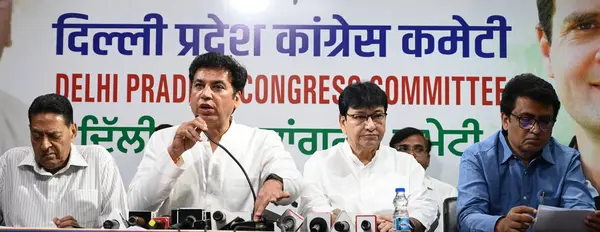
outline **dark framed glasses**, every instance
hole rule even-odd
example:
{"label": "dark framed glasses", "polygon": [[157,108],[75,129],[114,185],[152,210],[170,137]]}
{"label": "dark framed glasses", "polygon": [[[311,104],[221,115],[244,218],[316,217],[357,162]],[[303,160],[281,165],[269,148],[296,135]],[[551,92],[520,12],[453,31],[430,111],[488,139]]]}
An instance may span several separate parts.
{"label": "dark framed glasses", "polygon": [[552,118],[541,118],[537,119],[533,117],[529,116],[521,116],[511,113],[511,116],[513,116],[518,119],[520,128],[527,130],[531,129],[537,124],[541,131],[547,132],[548,131],[552,128],[556,120]]}

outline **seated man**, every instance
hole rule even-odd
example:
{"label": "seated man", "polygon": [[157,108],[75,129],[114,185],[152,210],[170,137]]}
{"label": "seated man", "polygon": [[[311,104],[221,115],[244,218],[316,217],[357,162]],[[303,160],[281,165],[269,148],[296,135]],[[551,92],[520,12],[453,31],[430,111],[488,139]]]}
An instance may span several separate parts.
{"label": "seated man", "polygon": [[[522,74],[511,79],[506,85],[503,91],[500,105],[502,129],[483,141],[475,144],[464,151],[460,163],[457,210],[458,214],[458,223],[460,231],[531,231],[537,207],[541,204],[558,207],[571,208],[594,209],[594,203],[586,185],[580,162],[579,153],[573,149],[562,145],[552,138],[552,130],[560,108],[560,103],[556,93],[551,84],[532,74]],[[600,213],[592,214],[585,222],[591,229],[600,224]]]}
{"label": "seated man", "polygon": [[77,135],[77,127],[73,120],[73,109],[68,99],[55,93],[36,97],[28,111],[32,147],[20,147],[11,149],[0,157],[0,219],[2,225],[12,227],[53,227],[64,228],[73,227],[100,228],[105,220],[118,220],[121,228],[125,228],[121,215],[127,216],[128,211],[124,186],[115,161],[105,148],[96,145],[86,146],[78,146],[71,144]]}
{"label": "seated man", "polygon": [[[431,157],[430,154],[432,146],[431,141],[425,137],[424,133],[420,130],[412,127],[406,127],[396,132],[390,141],[390,147],[394,148],[398,151],[413,155],[413,156],[426,171],[429,165]],[[445,199],[458,196],[457,189],[453,186],[431,177],[429,175],[425,175],[425,184],[438,204],[438,217],[429,230],[430,231],[443,232],[443,203]]]}
{"label": "seated man", "polygon": [[[254,207],[254,220],[259,220],[266,206],[271,202],[284,205],[292,203],[298,196],[301,176],[290,153],[285,150],[279,136],[273,131],[255,128],[236,123],[232,115],[240,105],[241,93],[247,81],[247,70],[230,56],[226,56],[216,53],[206,53],[195,58],[189,67],[190,91],[190,106],[193,119],[178,125],[160,130],[152,135],[144,152],[144,156],[129,187],[129,203],[131,209],[157,211],[158,215],[170,214],[172,209],[187,207],[195,207],[207,210],[247,211],[251,214]],[[259,191],[255,202],[244,174],[233,159],[220,147],[207,138],[205,133],[228,150],[244,168],[254,188]]]}
{"label": "seated man", "polygon": [[431,226],[437,215],[437,204],[428,192],[424,182],[425,175],[424,170],[412,156],[381,144],[385,131],[388,99],[384,91],[375,84],[368,82],[351,84],[343,90],[339,99],[339,122],[342,130],[347,137],[345,141],[324,151],[320,151],[312,155],[304,165],[304,174],[306,185],[300,203],[300,212],[305,215],[310,212],[330,212],[344,210],[350,214],[376,214],[381,216],[378,221],[380,231],[389,231],[393,228],[390,215],[394,212],[393,202],[395,195],[395,187],[407,188],[408,208],[410,219],[414,231],[423,231]]}

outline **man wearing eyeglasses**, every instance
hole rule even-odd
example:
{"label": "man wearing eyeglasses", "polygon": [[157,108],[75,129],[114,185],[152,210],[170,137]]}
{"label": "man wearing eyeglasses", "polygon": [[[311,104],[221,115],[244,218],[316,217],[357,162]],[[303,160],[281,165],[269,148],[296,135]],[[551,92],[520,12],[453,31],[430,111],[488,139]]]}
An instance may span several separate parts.
{"label": "man wearing eyeglasses", "polygon": [[[511,79],[505,86],[500,105],[502,129],[483,141],[475,144],[464,151],[460,164],[457,207],[459,231],[532,231],[536,210],[540,204],[565,208],[594,209],[594,203],[587,188],[580,161],[579,153],[573,149],[558,143],[551,135],[560,107],[558,97],[551,84],[532,74],[521,74]],[[599,214],[590,214],[592,223],[597,220]],[[588,227],[593,230],[592,224],[586,220]]]}
{"label": "man wearing eyeglasses", "polygon": [[[395,148],[397,151],[411,154],[426,171],[430,163],[430,153],[432,145],[430,140],[426,138],[424,134],[421,130],[411,127],[406,127],[396,132],[393,136],[389,143],[390,147]],[[438,216],[436,221],[432,225],[428,231],[443,232],[443,212],[442,214],[444,200],[448,198],[457,196],[457,189],[451,185],[443,182],[428,175],[425,175],[425,184],[438,204]]]}
{"label": "man wearing eyeglasses", "polygon": [[300,213],[305,215],[310,212],[337,212],[344,209],[353,220],[355,214],[372,214],[379,215],[377,228],[382,232],[391,231],[392,227],[391,215],[394,209],[393,200],[395,196],[395,188],[405,188],[408,200],[408,209],[413,231],[425,231],[435,220],[437,213],[437,204],[427,189],[424,182],[425,176],[424,170],[415,159],[408,154],[396,150],[381,143],[385,130],[388,100],[384,91],[378,86],[369,82],[351,84],[343,90],[339,98],[339,121],[341,129],[347,137],[345,141],[326,150],[315,153],[304,165],[304,180],[306,181],[300,201]]}

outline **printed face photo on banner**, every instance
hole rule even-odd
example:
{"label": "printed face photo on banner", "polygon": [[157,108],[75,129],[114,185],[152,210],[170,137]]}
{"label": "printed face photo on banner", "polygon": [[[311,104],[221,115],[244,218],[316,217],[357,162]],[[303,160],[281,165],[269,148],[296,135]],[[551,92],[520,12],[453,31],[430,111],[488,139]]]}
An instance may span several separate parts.
{"label": "printed face photo on banner", "polygon": [[539,25],[537,29],[537,35],[544,63],[549,76],[555,79],[557,92],[566,110],[576,122],[575,127],[579,150],[582,155],[582,162],[585,168],[586,177],[591,180],[596,188],[600,190],[600,154],[598,150],[600,146],[600,1],[539,0],[538,5]]}

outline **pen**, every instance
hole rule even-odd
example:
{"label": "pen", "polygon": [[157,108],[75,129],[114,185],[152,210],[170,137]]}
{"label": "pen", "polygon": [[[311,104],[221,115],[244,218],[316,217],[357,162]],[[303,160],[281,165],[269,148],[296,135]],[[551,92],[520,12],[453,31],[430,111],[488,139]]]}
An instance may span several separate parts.
{"label": "pen", "polygon": [[541,203],[543,206],[544,202],[545,192],[543,191],[541,194]]}

